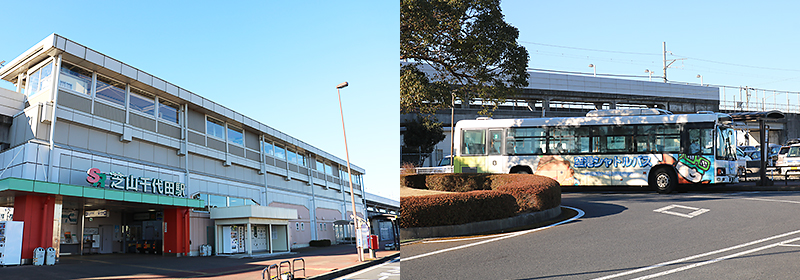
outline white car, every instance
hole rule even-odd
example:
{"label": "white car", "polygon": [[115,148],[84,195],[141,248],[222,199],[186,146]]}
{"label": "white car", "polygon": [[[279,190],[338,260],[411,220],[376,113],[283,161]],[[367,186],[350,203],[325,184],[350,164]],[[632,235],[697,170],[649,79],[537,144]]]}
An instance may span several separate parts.
{"label": "white car", "polygon": [[[780,151],[776,162],[776,167],[781,175],[787,176],[791,173],[800,173],[800,144],[793,144],[787,147],[786,153],[782,155]],[[782,147],[781,151],[785,150]]]}

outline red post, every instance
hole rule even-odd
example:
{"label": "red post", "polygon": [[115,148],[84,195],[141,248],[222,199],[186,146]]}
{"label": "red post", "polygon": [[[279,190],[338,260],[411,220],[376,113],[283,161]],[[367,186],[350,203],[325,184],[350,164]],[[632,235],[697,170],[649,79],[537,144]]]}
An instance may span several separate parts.
{"label": "red post", "polygon": [[33,260],[33,250],[38,247],[48,248],[52,246],[53,223],[55,203],[55,198],[50,195],[46,196],[28,195],[16,195],[14,202],[14,210],[13,221],[24,221],[21,258],[24,260],[28,259]]}
{"label": "red post", "polygon": [[189,240],[189,209],[185,208],[164,209],[164,254],[188,255],[190,249]]}

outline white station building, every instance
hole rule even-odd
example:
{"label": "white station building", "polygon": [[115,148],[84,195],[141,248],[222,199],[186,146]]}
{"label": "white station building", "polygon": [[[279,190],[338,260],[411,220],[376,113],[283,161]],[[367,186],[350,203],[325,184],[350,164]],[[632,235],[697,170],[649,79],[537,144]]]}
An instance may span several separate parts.
{"label": "white station building", "polygon": [[357,215],[363,217],[366,209],[362,179],[365,169],[351,164],[353,177],[348,176],[346,161],[181,87],[56,34],[52,34],[0,68],[0,78],[16,85],[16,92],[0,88],[0,207],[14,207],[13,221],[24,221],[22,260],[30,262],[34,248],[52,246],[61,254],[150,252],[171,255],[197,255],[201,245],[210,244],[217,254],[280,252],[307,246],[311,240],[352,241],[353,229],[343,221],[352,220],[349,181],[353,183]]}

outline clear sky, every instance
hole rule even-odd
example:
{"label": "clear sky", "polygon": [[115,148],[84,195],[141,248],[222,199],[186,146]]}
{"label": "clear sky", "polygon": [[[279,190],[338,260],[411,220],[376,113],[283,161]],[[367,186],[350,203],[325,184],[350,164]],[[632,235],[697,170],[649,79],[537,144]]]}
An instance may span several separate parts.
{"label": "clear sky", "polygon": [[[366,169],[364,181],[367,192],[399,201],[399,61],[399,1],[358,1],[39,1],[11,1],[2,5],[4,28],[0,42],[0,60],[10,61],[53,32],[223,105],[341,158],[346,158],[336,86],[346,80],[351,85],[341,91],[351,163]],[[0,86],[12,89],[14,84],[0,80]]]}
{"label": "clear sky", "polygon": [[[687,58],[674,62],[667,75],[670,81],[700,84],[702,75],[703,83],[736,87],[745,86],[769,90],[800,92],[800,57],[797,53],[800,39],[797,35],[800,19],[797,15],[800,5],[797,1],[681,1],[503,1],[501,5],[506,21],[520,30],[519,42],[530,52],[529,67],[536,68],[593,73],[588,64],[594,64],[598,74],[636,75],[647,76],[645,69],[655,71],[657,76],[662,76],[662,41],[672,54],[667,56],[667,60]],[[769,100],[777,97],[769,92],[759,92],[759,96],[768,98],[768,102],[786,103],[786,95],[778,95],[777,101]],[[797,107],[799,94],[792,93],[789,100]],[[731,98],[731,89],[726,88],[727,98]]]}

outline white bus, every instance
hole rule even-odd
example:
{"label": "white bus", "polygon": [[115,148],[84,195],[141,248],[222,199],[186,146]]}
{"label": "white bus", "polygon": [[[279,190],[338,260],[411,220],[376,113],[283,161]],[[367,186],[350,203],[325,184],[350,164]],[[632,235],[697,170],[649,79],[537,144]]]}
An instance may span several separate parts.
{"label": "white bus", "polygon": [[738,182],[735,137],[730,115],[703,111],[696,114],[675,114],[659,109],[590,110],[585,117],[502,119],[479,118],[475,120],[463,120],[456,123],[454,142],[454,173],[522,173],[543,175],[555,179],[562,185],[614,185],[651,186],[661,193],[673,192],[678,184],[709,184]]}

